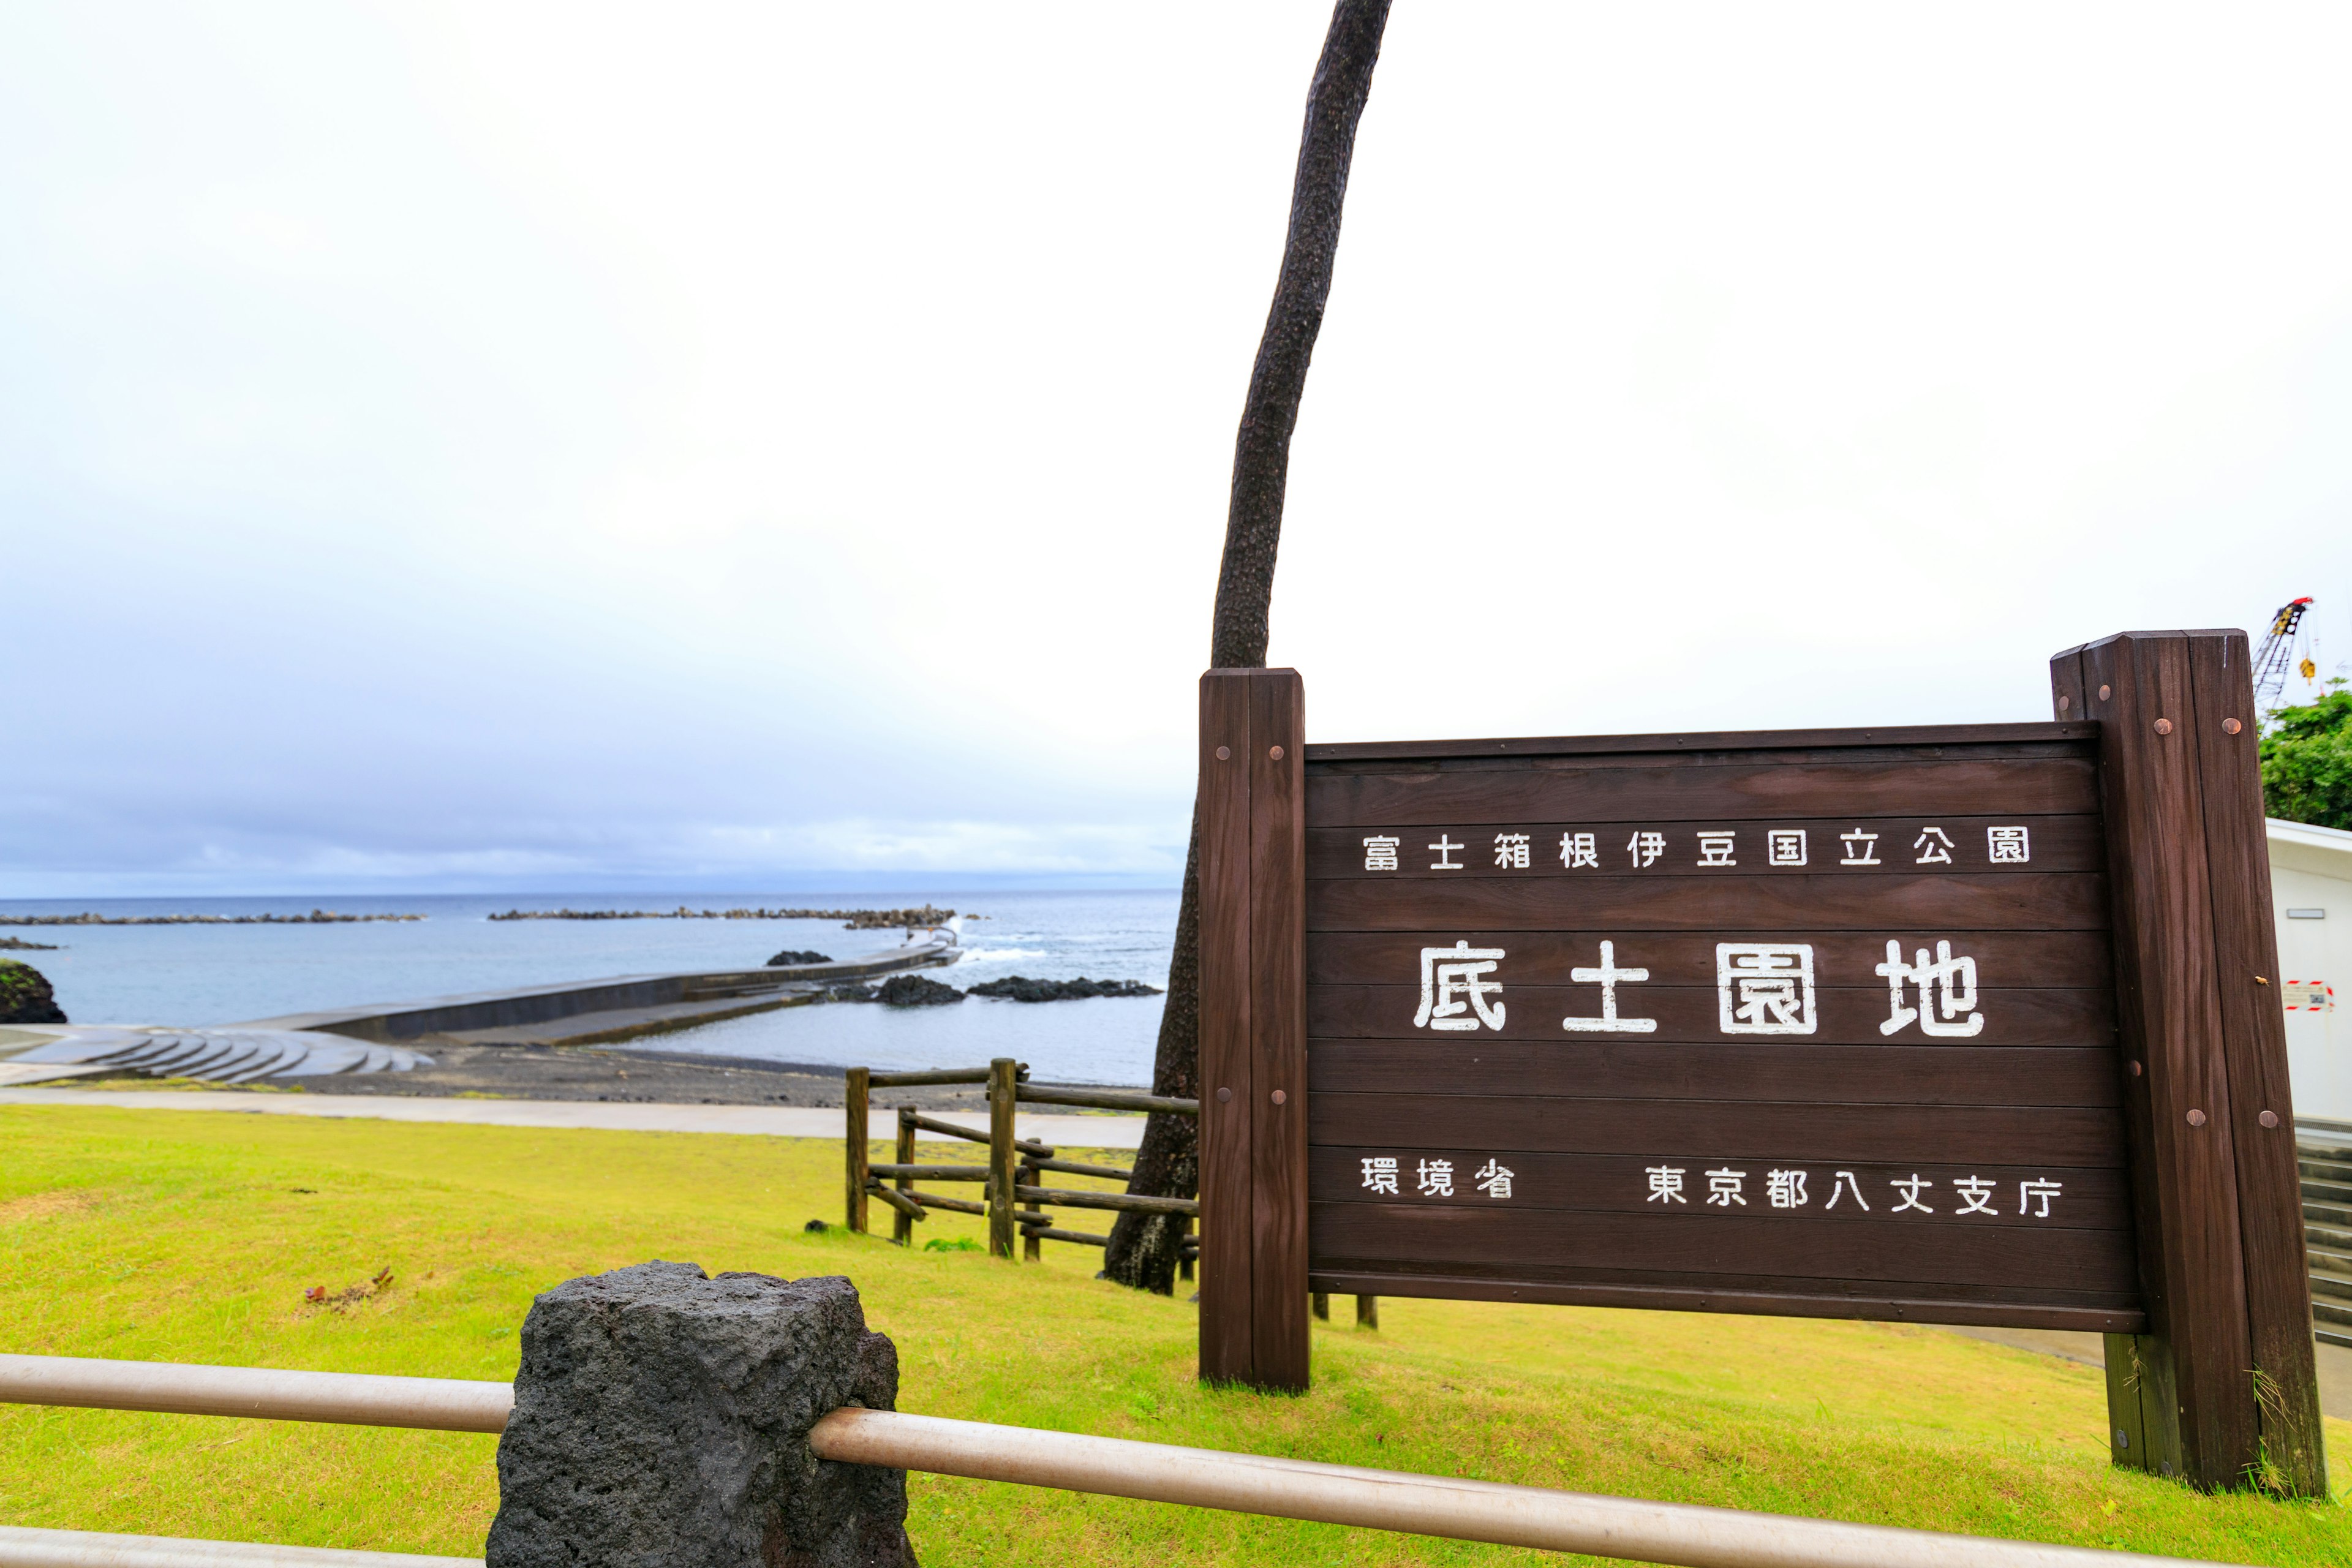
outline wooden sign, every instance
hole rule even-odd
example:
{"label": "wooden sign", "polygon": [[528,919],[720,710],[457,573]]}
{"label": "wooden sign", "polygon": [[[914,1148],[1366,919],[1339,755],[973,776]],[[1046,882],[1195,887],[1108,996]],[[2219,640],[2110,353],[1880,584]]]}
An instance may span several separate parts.
{"label": "wooden sign", "polygon": [[[2117,1459],[2228,1485],[2264,1455],[2305,1490],[2321,1464],[2283,1037],[2270,977],[2269,904],[2242,636],[2139,633],[2060,657],[2060,722],[1988,726],[1304,746],[1302,684],[1292,670],[1212,671],[1202,681],[1202,1375],[1295,1389],[1308,1381],[1307,1296],[1312,1290],[2106,1331]],[[2258,1365],[2281,1395],[2266,1415],[2246,1373]]]}

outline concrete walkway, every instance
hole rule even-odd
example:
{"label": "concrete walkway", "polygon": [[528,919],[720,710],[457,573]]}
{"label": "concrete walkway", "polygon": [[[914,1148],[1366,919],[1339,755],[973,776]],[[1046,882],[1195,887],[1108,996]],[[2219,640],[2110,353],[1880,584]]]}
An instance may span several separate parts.
{"label": "concrete walkway", "polygon": [[[101,1106],[122,1109],[370,1119],[493,1126],[729,1133],[842,1140],[846,1131],[842,1109],[746,1105],[508,1100],[163,1090],[0,1089],[0,1105]],[[1117,1150],[1139,1148],[1145,1119],[1139,1115],[1024,1114],[1016,1117],[1017,1136],[1061,1147]],[[989,1121],[985,1113],[942,1111],[926,1113],[985,1134]],[[877,1138],[895,1137],[895,1121],[887,1109],[878,1110],[870,1125]],[[928,1131],[918,1135],[926,1142],[956,1142]]]}

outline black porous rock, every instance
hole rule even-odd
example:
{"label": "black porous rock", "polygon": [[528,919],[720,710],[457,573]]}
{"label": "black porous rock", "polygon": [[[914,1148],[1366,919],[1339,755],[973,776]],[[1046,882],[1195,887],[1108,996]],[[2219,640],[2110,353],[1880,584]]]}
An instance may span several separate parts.
{"label": "black porous rock", "polygon": [[877,999],[887,1005],[896,1006],[929,1006],[960,1003],[966,998],[963,992],[922,976],[912,974],[901,974],[890,977],[879,985]]}
{"label": "black porous rock", "polygon": [[488,1539],[487,1568],[913,1568],[903,1471],[818,1460],[805,1441],[814,1421],[845,1404],[891,1409],[898,1382],[895,1348],[887,1337],[866,1330],[856,1288],[838,1276],[793,1281],[746,1272],[707,1278],[696,1265],[657,1261],[564,1282],[537,1298],[524,1323],[514,1410],[498,1447],[500,1505]]}
{"label": "black porous rock", "polygon": [[831,963],[835,961],[827,955],[811,951],[786,950],[777,953],[766,961],[766,966],[799,966]]}
{"label": "black porous rock", "polygon": [[1162,994],[1160,989],[1134,981],[1094,981],[1082,976],[1069,981],[1034,979],[1016,975],[971,986],[969,994],[1033,1003],[1098,997],[1138,997]]}
{"label": "black porous rock", "polygon": [[16,961],[0,960],[0,1024],[64,1024],[69,1020],[57,1003],[49,981],[36,969]]}
{"label": "black porous rock", "polygon": [[831,986],[819,994],[824,1000],[835,1002],[870,1003],[877,1000],[875,987],[869,984],[856,982]]}

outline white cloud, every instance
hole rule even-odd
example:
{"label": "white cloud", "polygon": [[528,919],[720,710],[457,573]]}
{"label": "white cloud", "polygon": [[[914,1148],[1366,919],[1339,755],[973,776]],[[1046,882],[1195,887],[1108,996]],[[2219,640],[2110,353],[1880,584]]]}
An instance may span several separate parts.
{"label": "white cloud", "polygon": [[[1180,19],[1106,7],[530,6],[16,9],[0,37],[0,466],[12,743],[0,765],[0,891],[173,868],[246,887],[277,877],[711,876],[788,866],[1143,873],[1182,835],[1193,710],[1237,408],[1276,265],[1301,106],[1326,5],[1196,6]],[[2293,594],[2319,595],[2322,648],[2352,655],[2342,513],[2352,498],[2352,214],[2329,198],[2352,113],[2332,74],[2352,24],[2329,8],[1982,7],[1964,18],[1861,5],[1496,6],[1399,9],[1365,120],[1335,291],[1298,432],[1273,650],[1307,675],[1310,731],[1326,739],[2038,717],[2050,651],[2126,626],[2250,624]]]}

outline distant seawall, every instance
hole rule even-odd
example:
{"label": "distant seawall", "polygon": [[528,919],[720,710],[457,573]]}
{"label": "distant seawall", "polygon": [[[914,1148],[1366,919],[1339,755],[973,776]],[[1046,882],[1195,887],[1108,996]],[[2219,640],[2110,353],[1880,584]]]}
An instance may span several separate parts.
{"label": "distant seawall", "polygon": [[285,1016],[234,1026],[321,1031],[383,1044],[411,1041],[428,1036],[541,1024],[585,1014],[655,1008],[779,994],[797,985],[859,980],[953,962],[957,951],[951,943],[926,941],[864,961],[773,968],[647,974],[422,999],[409,1002]]}

